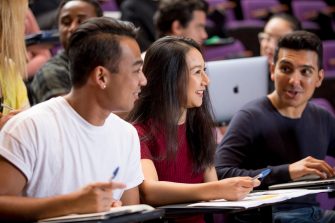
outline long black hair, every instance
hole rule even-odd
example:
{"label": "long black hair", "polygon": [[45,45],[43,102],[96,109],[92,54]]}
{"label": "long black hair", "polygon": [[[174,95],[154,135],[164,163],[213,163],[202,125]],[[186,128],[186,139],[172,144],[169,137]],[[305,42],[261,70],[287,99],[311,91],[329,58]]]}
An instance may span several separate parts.
{"label": "long black hair", "polygon": [[[140,99],[136,102],[133,110],[129,115],[128,120],[135,123],[146,124],[151,123],[147,126],[149,129],[149,135],[144,136],[148,141],[153,135],[157,135],[157,131],[161,130],[166,142],[166,159],[172,159],[175,155],[178,148],[178,121],[181,115],[181,109],[186,105],[187,97],[188,77],[189,73],[185,55],[192,49],[196,49],[201,52],[200,46],[194,41],[188,38],[167,36],[160,39],[153,43],[149,48],[146,54],[143,67],[143,71],[148,81],[146,86],[142,88]],[[202,171],[213,165],[215,145],[215,136],[213,132],[214,123],[212,117],[212,112],[208,92],[204,90],[203,102],[200,107],[191,108],[187,110],[186,123],[186,134],[194,166],[194,172]]]}

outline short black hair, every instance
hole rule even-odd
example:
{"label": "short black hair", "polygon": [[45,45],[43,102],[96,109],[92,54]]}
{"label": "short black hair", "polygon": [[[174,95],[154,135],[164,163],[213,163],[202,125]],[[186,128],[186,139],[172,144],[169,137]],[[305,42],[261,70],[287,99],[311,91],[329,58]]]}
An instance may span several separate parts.
{"label": "short black hair", "polygon": [[133,24],[129,22],[120,21],[115,19],[104,17],[97,17],[88,19],[79,25],[78,29],[71,35],[67,52],[69,58],[72,86],[79,87],[85,84],[91,71],[98,66],[103,66],[113,73],[117,73],[118,71],[119,60],[122,52],[119,43],[121,37],[129,37],[135,40],[137,34],[137,30]]}
{"label": "short black hair", "polygon": [[207,15],[208,7],[208,3],[203,0],[161,0],[157,11],[154,16],[154,21],[157,31],[158,37],[163,37],[171,31],[172,22],[176,20],[180,22],[183,27],[186,27],[193,18],[193,12],[197,10],[204,11]]}
{"label": "short black hair", "polygon": [[319,70],[324,68],[322,63],[323,59],[323,48],[322,43],[318,36],[317,36],[313,33],[305,31],[295,31],[293,32],[288,34],[279,39],[279,41],[274,54],[274,63],[275,65],[278,59],[279,50],[282,48],[296,50],[307,50],[314,51],[318,56],[318,66]]}
{"label": "short black hair", "polygon": [[96,16],[98,17],[102,17],[103,15],[103,11],[100,4],[97,0],[62,0],[60,4],[59,5],[57,15],[57,21],[59,18],[60,12],[66,3],[73,1],[80,1],[85,2],[93,6],[95,10]]}

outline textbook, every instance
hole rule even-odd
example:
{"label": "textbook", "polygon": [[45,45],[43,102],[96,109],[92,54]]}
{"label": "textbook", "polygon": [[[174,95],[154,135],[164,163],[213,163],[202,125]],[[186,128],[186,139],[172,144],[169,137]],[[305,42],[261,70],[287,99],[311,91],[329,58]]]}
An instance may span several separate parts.
{"label": "textbook", "polygon": [[49,218],[40,220],[39,219],[38,223],[48,223],[69,222],[86,221],[103,220],[124,215],[131,214],[140,213],[155,210],[154,208],[148,205],[144,204],[139,204],[137,205],[130,205],[118,207],[114,207],[109,210],[110,211],[103,212],[84,214],[74,214],[58,217]]}

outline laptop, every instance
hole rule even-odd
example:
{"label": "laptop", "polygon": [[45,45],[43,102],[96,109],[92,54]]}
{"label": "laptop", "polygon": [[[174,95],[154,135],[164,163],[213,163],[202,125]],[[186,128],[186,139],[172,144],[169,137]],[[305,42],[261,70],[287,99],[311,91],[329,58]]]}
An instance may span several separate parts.
{"label": "laptop", "polygon": [[268,77],[269,73],[268,69],[268,65],[266,57],[251,57],[249,58],[244,58],[224,60],[214,61],[207,62],[207,73],[210,79],[210,83],[208,87],[210,97],[213,108],[215,122],[220,123],[228,123],[236,112],[244,105],[248,102],[254,99],[267,95],[268,91]]}
{"label": "laptop", "polygon": [[301,188],[318,189],[335,189],[335,178],[331,178],[327,179],[311,180],[298,181],[294,181],[286,183],[272,185],[270,186],[269,187],[270,190],[283,189]]}

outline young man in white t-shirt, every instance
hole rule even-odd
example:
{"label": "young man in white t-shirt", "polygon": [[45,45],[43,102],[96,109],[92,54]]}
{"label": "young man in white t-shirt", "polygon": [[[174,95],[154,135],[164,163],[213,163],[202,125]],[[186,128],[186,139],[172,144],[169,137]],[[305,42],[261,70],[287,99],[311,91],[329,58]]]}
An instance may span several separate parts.
{"label": "young man in white t-shirt", "polygon": [[94,18],[86,21],[72,34],[68,49],[70,64],[71,78],[73,86],[71,91],[67,96],[55,98],[35,106],[16,116],[5,125],[0,134],[0,219],[25,220],[31,221],[39,219],[75,213],[85,213],[108,210],[112,206],[118,206],[122,204],[134,204],[139,203],[138,185],[143,181],[140,164],[139,140],[135,128],[112,113],[122,111],[127,112],[131,110],[140,92],[140,88],[146,84],[146,79],[141,71],[142,61],[138,44],[135,40],[136,30],[133,25],[115,20],[104,18]]}

